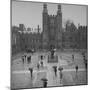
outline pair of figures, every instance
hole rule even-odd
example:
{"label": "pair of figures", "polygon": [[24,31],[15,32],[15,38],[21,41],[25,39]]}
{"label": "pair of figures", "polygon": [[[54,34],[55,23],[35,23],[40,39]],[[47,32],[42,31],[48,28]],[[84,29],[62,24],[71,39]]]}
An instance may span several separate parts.
{"label": "pair of figures", "polygon": [[23,65],[26,61],[27,59],[28,65],[31,61],[31,56],[28,56],[28,58],[25,54],[23,57],[22,55],[22,59]]}

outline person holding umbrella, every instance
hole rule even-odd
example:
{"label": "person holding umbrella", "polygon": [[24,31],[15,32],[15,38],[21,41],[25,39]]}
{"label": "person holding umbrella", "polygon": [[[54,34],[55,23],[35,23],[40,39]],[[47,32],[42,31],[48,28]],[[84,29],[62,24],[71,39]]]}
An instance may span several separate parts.
{"label": "person holding umbrella", "polygon": [[53,66],[54,72],[55,72],[55,76],[57,76],[57,66]]}
{"label": "person holding umbrella", "polygon": [[28,65],[31,61],[31,57],[30,55],[27,59]]}
{"label": "person holding umbrella", "polygon": [[87,61],[86,59],[85,64],[85,66],[86,72],[88,67]]}
{"label": "person holding umbrella", "polygon": [[62,74],[63,69],[64,68],[60,66],[58,69],[60,72],[60,84],[61,82],[61,81],[63,77],[63,72]]}
{"label": "person holding umbrella", "polygon": [[78,65],[75,66],[76,71],[76,75],[78,71]]}
{"label": "person holding umbrella", "polygon": [[45,78],[40,79],[43,81],[43,86],[44,88],[47,87],[47,81],[49,81]]}
{"label": "person holding umbrella", "polygon": [[31,74],[31,79],[33,75],[33,68],[29,68],[29,70]]}
{"label": "person holding umbrella", "polygon": [[43,55],[41,55],[41,60],[43,60]]}
{"label": "person holding umbrella", "polygon": [[78,80],[78,74],[77,76],[78,70],[78,65],[75,66],[76,72],[76,77]]}

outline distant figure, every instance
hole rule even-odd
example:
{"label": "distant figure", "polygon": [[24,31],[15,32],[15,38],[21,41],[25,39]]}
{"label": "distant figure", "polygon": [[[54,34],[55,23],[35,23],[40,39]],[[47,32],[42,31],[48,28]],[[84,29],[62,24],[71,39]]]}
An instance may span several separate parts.
{"label": "distant figure", "polygon": [[85,52],[82,52],[82,56],[85,56]]}
{"label": "distant figure", "polygon": [[47,81],[44,81],[44,83],[43,87],[47,87]]}
{"label": "distant figure", "polygon": [[49,81],[45,78],[40,79],[43,81],[43,87],[47,87],[47,81]]}
{"label": "distant figure", "polygon": [[29,68],[29,70],[31,74],[31,79],[33,75],[33,68]]}
{"label": "distant figure", "polygon": [[38,71],[40,67],[39,63],[38,62],[37,65]]}
{"label": "distant figure", "polygon": [[58,69],[60,72],[60,84],[62,79],[63,79],[63,75],[62,70],[63,72],[63,67],[60,66]]}
{"label": "distant figure", "polygon": [[51,53],[51,57],[53,60],[54,56],[54,50],[52,48]]}
{"label": "distant figure", "polygon": [[85,55],[83,55],[83,59],[85,59]]}
{"label": "distant figure", "polygon": [[39,62],[41,63],[41,67],[43,67],[43,61]]}
{"label": "distant figure", "polygon": [[83,55],[83,59],[84,63],[86,63],[86,59],[85,55]]}
{"label": "distant figure", "polygon": [[78,71],[78,65],[75,66],[76,71],[76,75]]}
{"label": "distant figure", "polygon": [[26,62],[26,57],[28,56],[24,55],[25,59]]}
{"label": "distant figure", "polygon": [[31,57],[30,55],[27,59],[28,64],[31,63]]}
{"label": "distant figure", "polygon": [[57,76],[57,66],[53,66],[54,72],[55,72],[55,76]]}
{"label": "distant figure", "polygon": [[72,61],[74,61],[74,55],[72,55]]}
{"label": "distant figure", "polygon": [[60,72],[60,80],[62,80],[63,76],[62,72]]}
{"label": "distant figure", "polygon": [[87,64],[88,66],[87,61],[86,59],[84,62],[86,71],[87,71],[87,66],[88,68]]}
{"label": "distant figure", "polygon": [[22,61],[24,65],[24,56],[22,56]]}
{"label": "distant figure", "polygon": [[43,55],[41,55],[41,60],[43,60]]}
{"label": "distant figure", "polygon": [[87,70],[87,61],[85,64],[86,72]]}

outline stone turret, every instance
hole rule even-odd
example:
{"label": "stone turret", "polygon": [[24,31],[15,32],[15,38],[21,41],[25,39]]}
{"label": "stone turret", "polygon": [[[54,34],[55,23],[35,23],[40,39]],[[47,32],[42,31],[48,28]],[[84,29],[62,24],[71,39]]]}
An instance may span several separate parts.
{"label": "stone turret", "polygon": [[40,33],[40,28],[38,24],[37,29],[38,33]]}
{"label": "stone turret", "polygon": [[56,20],[57,32],[57,48],[62,48],[62,16],[61,5],[58,5],[57,15]]}
{"label": "stone turret", "polygon": [[43,17],[43,20],[42,18],[43,21],[42,20],[43,23],[43,34],[42,39],[43,37],[43,43],[42,41],[43,45],[43,48],[46,49],[47,48],[48,38],[48,15],[47,4],[44,4],[43,7],[43,15],[42,13]]}

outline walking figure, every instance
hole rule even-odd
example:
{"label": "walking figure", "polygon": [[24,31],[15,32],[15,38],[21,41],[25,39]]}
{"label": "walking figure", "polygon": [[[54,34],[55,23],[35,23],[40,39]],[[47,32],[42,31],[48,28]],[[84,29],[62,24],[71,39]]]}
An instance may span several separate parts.
{"label": "walking figure", "polygon": [[39,63],[38,62],[37,65],[38,71],[40,67]]}
{"label": "walking figure", "polygon": [[74,61],[74,55],[72,55],[72,61]]}
{"label": "walking figure", "polygon": [[47,81],[44,81],[44,87],[47,87]]}
{"label": "walking figure", "polygon": [[83,60],[85,60],[85,55],[83,55]]}
{"label": "walking figure", "polygon": [[87,72],[87,64],[88,66],[87,61],[86,59],[84,62],[85,64],[85,68]]}
{"label": "walking figure", "polygon": [[53,66],[54,72],[55,72],[55,76],[57,76],[57,66]]}
{"label": "walking figure", "polygon": [[84,65],[86,62],[86,58],[84,54],[83,57]]}
{"label": "walking figure", "polygon": [[43,60],[43,55],[41,55],[41,60]]}
{"label": "walking figure", "polygon": [[31,79],[33,75],[33,68],[29,68],[29,70],[31,74]]}
{"label": "walking figure", "polygon": [[62,81],[63,76],[62,71],[60,71],[60,78]]}
{"label": "walking figure", "polygon": [[27,59],[28,65],[31,61],[31,57],[30,55]]}
{"label": "walking figure", "polygon": [[43,61],[39,62],[41,63],[41,67],[43,67]]}
{"label": "walking figure", "polygon": [[26,62],[26,55],[24,55],[25,60]]}
{"label": "walking figure", "polygon": [[49,81],[45,78],[40,79],[43,81],[43,86],[44,88],[47,87],[47,81]]}
{"label": "walking figure", "polygon": [[63,68],[64,67],[59,67],[58,69],[60,72],[60,83],[61,85],[61,81],[63,77],[63,72],[62,74]]}
{"label": "walking figure", "polygon": [[78,65],[75,66],[76,72],[76,77],[78,80],[78,74],[77,76],[78,70]]}
{"label": "walking figure", "polygon": [[22,61],[24,65],[24,56],[22,56]]}
{"label": "walking figure", "polygon": [[76,75],[77,75],[78,69],[78,65],[75,66],[76,71]]}

